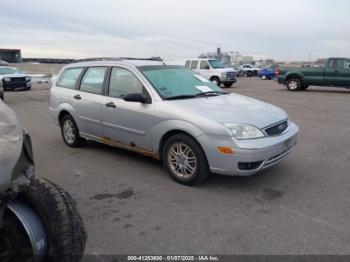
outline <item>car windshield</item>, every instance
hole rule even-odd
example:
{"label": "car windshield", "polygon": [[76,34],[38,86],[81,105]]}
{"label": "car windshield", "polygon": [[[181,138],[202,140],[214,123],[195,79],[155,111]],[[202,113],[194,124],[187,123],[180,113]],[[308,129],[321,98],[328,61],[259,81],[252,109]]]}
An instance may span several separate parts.
{"label": "car windshield", "polygon": [[18,70],[15,68],[0,68],[0,75],[7,74],[13,74],[18,73]]}
{"label": "car windshield", "polygon": [[216,85],[212,83],[204,77],[193,71],[184,67],[176,66],[143,66],[139,68],[140,70],[153,86],[159,94],[163,99],[179,98],[189,98],[201,95],[207,93],[222,93],[221,89]]}
{"label": "car windshield", "polygon": [[227,67],[220,62],[221,61],[215,60],[208,60],[208,61],[212,68],[216,69],[217,68],[225,68]]}

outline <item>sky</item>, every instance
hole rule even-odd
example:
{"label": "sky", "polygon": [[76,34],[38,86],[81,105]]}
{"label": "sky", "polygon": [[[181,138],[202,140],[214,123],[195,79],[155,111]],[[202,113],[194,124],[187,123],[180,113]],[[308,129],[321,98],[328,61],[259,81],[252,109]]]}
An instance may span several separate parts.
{"label": "sky", "polygon": [[344,0],[200,0],[61,0],[57,1],[37,0],[20,0],[14,1],[0,0],[1,11],[0,18],[0,48],[21,48],[23,57],[78,58],[114,56],[126,56],[141,57],[160,56],[166,59],[196,57],[203,52],[215,51],[218,46],[224,51],[237,51],[244,55],[251,55],[289,61],[296,60],[308,60],[310,55],[312,60],[322,57],[337,56],[350,56],[350,0]]}

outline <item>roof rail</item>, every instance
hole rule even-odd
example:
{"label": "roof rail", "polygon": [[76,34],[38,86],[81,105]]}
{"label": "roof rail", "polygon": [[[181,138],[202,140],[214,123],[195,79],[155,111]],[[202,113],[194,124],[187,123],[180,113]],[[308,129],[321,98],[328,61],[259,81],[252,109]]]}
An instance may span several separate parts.
{"label": "roof rail", "polygon": [[90,58],[80,59],[74,60],[74,63],[80,62],[97,61],[114,61],[131,60],[145,60],[145,61],[149,60],[154,61],[158,61],[163,62],[162,58],[160,57],[143,58],[125,57],[97,57],[95,58]]}

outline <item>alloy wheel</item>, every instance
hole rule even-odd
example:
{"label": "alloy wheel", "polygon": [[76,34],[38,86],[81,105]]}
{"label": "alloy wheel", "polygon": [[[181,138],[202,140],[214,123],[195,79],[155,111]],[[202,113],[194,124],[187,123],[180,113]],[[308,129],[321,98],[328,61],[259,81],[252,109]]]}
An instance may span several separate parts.
{"label": "alloy wheel", "polygon": [[179,143],[174,143],[169,149],[167,159],[169,166],[175,175],[179,177],[179,178],[188,179],[195,175],[197,168],[197,159],[192,149],[187,145],[183,143],[177,142]]}

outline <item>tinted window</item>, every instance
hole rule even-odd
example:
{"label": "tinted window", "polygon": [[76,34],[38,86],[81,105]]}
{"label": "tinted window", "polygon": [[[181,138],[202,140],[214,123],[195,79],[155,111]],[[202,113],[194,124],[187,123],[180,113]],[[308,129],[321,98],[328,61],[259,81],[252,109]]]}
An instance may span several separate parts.
{"label": "tinted window", "polygon": [[185,64],[185,68],[186,67],[190,68],[190,61],[188,59]]}
{"label": "tinted window", "polygon": [[96,94],[101,94],[106,71],[108,67],[90,67],[85,73],[82,79],[81,83],[80,90],[83,91]]}
{"label": "tinted window", "polygon": [[200,63],[200,69],[207,69],[209,66],[209,64],[204,60],[203,59]]}
{"label": "tinted window", "polygon": [[121,98],[128,94],[133,93],[143,93],[144,89],[142,83],[138,80],[136,76],[128,70],[121,68],[113,68],[111,73],[109,91],[109,95],[112,97]]}
{"label": "tinted window", "polygon": [[84,68],[72,68],[64,70],[60,77],[56,83],[57,86],[59,86],[67,88],[74,89],[77,81],[83,69]]}
{"label": "tinted window", "polygon": [[192,61],[191,65],[191,69],[197,69],[198,63],[198,62],[199,61],[196,60]]}

